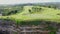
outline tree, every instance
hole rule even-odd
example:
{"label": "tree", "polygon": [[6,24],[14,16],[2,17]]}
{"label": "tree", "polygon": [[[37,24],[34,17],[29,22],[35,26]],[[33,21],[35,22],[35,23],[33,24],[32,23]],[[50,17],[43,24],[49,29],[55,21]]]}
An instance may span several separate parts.
{"label": "tree", "polygon": [[29,13],[31,13],[31,10],[29,8]]}

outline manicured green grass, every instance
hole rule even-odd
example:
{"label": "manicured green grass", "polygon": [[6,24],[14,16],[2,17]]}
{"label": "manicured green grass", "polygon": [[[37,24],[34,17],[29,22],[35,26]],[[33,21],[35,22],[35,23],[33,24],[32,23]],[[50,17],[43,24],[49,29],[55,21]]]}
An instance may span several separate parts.
{"label": "manicured green grass", "polygon": [[29,21],[34,20],[42,20],[51,21],[60,22],[60,15],[56,15],[59,13],[60,13],[60,10],[51,8],[43,7],[41,7],[43,10],[39,12],[37,12],[30,14],[28,10],[32,8],[32,6],[25,6],[23,11],[21,13],[13,14],[15,15],[5,16],[0,16],[0,18],[5,19],[8,17],[10,19],[18,21],[22,21],[31,20]]}

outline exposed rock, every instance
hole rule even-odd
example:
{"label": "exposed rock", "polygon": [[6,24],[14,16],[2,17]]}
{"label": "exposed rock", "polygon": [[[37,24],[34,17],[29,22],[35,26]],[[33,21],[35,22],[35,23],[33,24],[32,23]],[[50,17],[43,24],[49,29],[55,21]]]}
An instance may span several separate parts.
{"label": "exposed rock", "polygon": [[[45,32],[45,31],[48,31],[48,30],[45,30],[46,27],[48,27],[47,22],[46,21],[40,21],[41,23],[39,25],[36,26],[36,25],[22,25],[20,26],[20,25],[18,25],[18,28],[16,28],[17,26],[14,21],[8,19],[6,20],[6,19],[4,20],[2,19],[2,20],[0,19],[0,32],[1,34],[5,34],[6,33],[6,34],[13,34],[17,32],[17,34],[20,34],[21,33],[21,31],[23,31],[26,30],[27,32],[35,32],[35,33],[38,32],[38,29],[39,31]],[[52,26],[52,27],[58,27],[56,26],[57,25],[55,22],[52,22],[50,23],[50,22],[48,23],[49,24],[49,26]],[[47,26],[45,27],[45,26]],[[43,27],[41,28],[41,27]],[[42,30],[43,29],[43,30]],[[40,33],[40,32],[39,32]],[[48,32],[47,32],[48,33]],[[58,32],[59,33],[59,32]]]}

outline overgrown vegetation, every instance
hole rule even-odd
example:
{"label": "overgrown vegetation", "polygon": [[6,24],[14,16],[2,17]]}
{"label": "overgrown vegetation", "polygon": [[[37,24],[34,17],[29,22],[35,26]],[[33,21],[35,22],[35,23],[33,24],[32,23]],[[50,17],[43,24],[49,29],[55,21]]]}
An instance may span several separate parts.
{"label": "overgrown vegetation", "polygon": [[23,6],[13,6],[15,7],[11,7],[1,8],[0,11],[3,16],[8,16],[9,15],[18,13],[23,11]]}
{"label": "overgrown vegetation", "polygon": [[[52,9],[55,8],[57,7],[55,7],[51,8],[50,6],[46,7],[34,6],[27,6],[19,7],[21,6],[17,7],[15,5],[15,7],[4,9],[3,10],[2,15],[4,16],[0,16],[0,19],[5,19],[10,20],[8,19],[13,20],[15,21],[17,25],[38,25],[42,22],[43,22],[47,21],[45,22],[51,21],[50,24],[51,22],[54,23],[52,22],[60,23],[60,14],[59,16],[60,10],[56,9]],[[55,30],[53,31],[51,32],[56,32],[56,28],[52,27],[53,26],[49,26],[48,25],[47,30]],[[48,7],[49,7],[49,8],[48,9]],[[58,15],[57,16],[57,14],[58,14]]]}

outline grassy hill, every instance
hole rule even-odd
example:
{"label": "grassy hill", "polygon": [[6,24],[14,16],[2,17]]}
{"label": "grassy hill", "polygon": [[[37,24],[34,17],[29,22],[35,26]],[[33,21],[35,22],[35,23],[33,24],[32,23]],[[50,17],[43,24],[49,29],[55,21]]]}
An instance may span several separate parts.
{"label": "grassy hill", "polygon": [[[36,6],[42,8],[42,10],[37,12],[33,11],[33,13],[31,13],[30,14],[29,9],[33,10],[31,8],[34,6],[24,6],[24,10],[20,13],[14,14],[15,15],[4,16],[0,16],[0,18],[5,19],[9,19],[17,21],[28,21],[39,20],[52,21],[56,22],[60,22],[60,16],[59,13],[60,15],[60,10],[51,8],[44,7]],[[36,7],[35,5],[34,7]]]}

